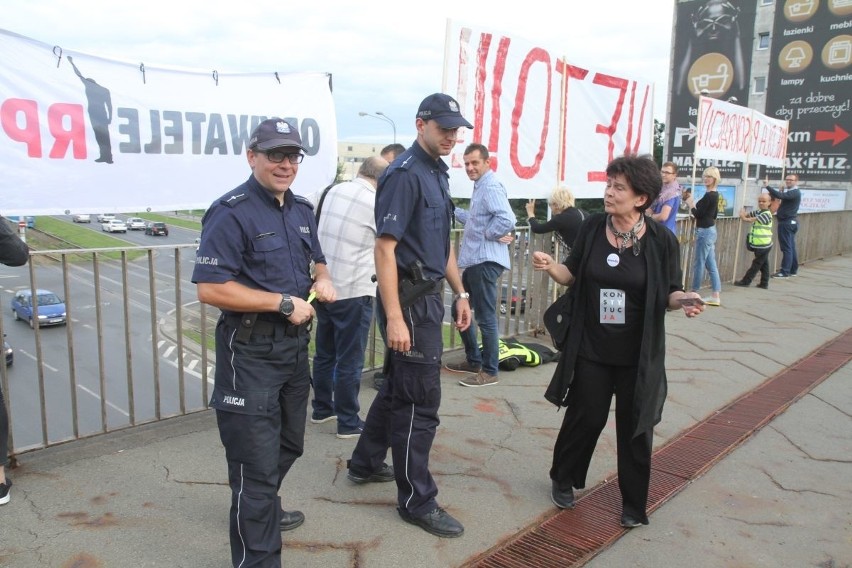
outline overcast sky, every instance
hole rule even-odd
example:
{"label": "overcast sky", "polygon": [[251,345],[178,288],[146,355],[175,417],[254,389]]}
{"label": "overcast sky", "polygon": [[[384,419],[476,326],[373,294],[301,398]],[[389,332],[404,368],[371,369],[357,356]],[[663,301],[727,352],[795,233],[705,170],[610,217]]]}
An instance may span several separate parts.
{"label": "overcast sky", "polygon": [[545,0],[474,2],[455,1],[358,3],[333,0],[298,2],[179,0],[167,4],[84,0],[36,0],[5,7],[0,25],[3,29],[72,51],[149,66],[215,70],[220,73],[316,71],[332,73],[339,140],[391,143],[392,127],[379,119],[358,116],[359,111],[384,113],[396,123],[398,141],[407,146],[414,140],[414,115],[421,99],[440,89],[447,18],[476,25],[538,44],[580,66],[615,71],[656,82],[654,117],[664,120],[674,0],[610,0],[586,3]]}

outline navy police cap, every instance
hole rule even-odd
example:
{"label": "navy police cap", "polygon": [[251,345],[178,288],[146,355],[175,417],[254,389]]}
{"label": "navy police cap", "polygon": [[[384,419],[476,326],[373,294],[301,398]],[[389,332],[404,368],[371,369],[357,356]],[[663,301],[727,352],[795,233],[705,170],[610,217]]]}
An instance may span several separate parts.
{"label": "navy police cap", "polygon": [[295,147],[304,151],[299,133],[296,127],[283,119],[279,118],[270,118],[260,123],[252,133],[249,143],[249,149],[263,151],[281,147]]}
{"label": "navy police cap", "polygon": [[435,120],[441,128],[456,128],[460,127],[473,128],[473,126],[461,115],[459,106],[456,100],[447,94],[439,93],[435,93],[425,98],[420,105],[416,117],[425,120],[423,121]]}

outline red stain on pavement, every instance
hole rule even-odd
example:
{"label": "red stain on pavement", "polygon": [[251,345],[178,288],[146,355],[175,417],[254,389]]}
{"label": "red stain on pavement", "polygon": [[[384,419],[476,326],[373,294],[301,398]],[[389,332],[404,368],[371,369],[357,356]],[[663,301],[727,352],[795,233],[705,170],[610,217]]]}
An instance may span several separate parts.
{"label": "red stain on pavement", "polygon": [[480,412],[495,414],[496,415],[501,416],[505,413],[503,411],[499,410],[493,401],[486,401],[484,400],[479,402],[474,405],[474,409]]}

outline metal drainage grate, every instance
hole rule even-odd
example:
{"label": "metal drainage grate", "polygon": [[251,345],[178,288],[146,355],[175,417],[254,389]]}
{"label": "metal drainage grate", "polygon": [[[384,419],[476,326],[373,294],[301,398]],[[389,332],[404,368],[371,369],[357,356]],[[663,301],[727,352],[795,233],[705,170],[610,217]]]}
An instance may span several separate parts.
{"label": "metal drainage grate", "polygon": [[[793,365],[681,434],[653,454],[648,509],[651,513],[750,437],[760,428],[780,414],[790,405],[852,359],[852,328]],[[515,538],[464,564],[471,568],[564,568],[582,565],[627,532],[619,526],[621,500],[617,477],[600,484],[578,499],[577,509],[559,511],[546,520],[529,528]]]}

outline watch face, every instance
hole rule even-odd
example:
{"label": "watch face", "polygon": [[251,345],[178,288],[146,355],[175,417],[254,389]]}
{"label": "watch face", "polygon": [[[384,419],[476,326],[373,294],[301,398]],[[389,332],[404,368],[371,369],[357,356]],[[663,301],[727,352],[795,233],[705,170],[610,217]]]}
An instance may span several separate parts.
{"label": "watch face", "polygon": [[280,304],[279,309],[280,313],[286,317],[288,317],[293,314],[294,308],[294,304],[289,296],[284,296]]}

